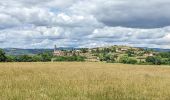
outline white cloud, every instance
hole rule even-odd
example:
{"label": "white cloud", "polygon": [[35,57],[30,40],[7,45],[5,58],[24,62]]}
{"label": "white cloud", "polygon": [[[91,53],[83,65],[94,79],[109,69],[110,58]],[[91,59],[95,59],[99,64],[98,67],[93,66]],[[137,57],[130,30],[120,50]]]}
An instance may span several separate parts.
{"label": "white cloud", "polygon": [[165,48],[170,48],[169,44],[170,42],[170,14],[167,9],[170,9],[170,0],[145,0],[141,1],[131,0],[71,0],[32,0],[1,0],[0,3],[0,47],[9,47],[32,48],[52,48],[55,43],[59,46],[80,47],[91,47],[112,45],[116,44],[121,44],[135,46],[158,47]]}
{"label": "white cloud", "polygon": [[138,28],[155,28],[169,26],[170,24],[170,14],[167,10],[169,9],[170,1],[168,0],[144,0],[140,1],[134,0],[106,0],[108,1],[103,0],[99,0],[100,2],[96,4],[97,6],[94,12],[93,12],[95,16],[98,20],[102,22],[106,25],[113,26],[131,27]]}
{"label": "white cloud", "polygon": [[169,45],[170,41],[169,42],[170,34],[170,27],[159,28],[155,29],[137,29],[131,28],[115,27],[105,27],[101,29],[95,29],[93,33],[94,34],[89,35],[89,38],[100,41],[107,41],[109,43],[115,44],[117,42],[122,42],[120,43],[124,44],[128,43],[129,45],[142,46],[144,44],[152,45],[156,45],[158,47],[162,47],[161,44],[167,47]]}

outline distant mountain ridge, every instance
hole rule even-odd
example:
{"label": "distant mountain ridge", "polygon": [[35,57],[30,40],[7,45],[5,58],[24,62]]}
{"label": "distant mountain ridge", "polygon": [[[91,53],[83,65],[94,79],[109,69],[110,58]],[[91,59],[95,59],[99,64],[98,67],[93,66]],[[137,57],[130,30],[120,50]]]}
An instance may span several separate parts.
{"label": "distant mountain ridge", "polygon": [[[29,49],[15,48],[5,48],[3,49],[7,55],[32,55],[39,54],[45,52],[53,52],[54,49]],[[65,48],[61,47],[56,49],[61,50],[70,50],[74,49],[75,51],[75,48]]]}
{"label": "distant mountain ridge", "polygon": [[163,49],[157,48],[153,48],[153,50],[161,52],[170,52],[170,49]]}
{"label": "distant mountain ridge", "polygon": [[[4,48],[3,50],[5,51],[7,55],[33,55],[42,53],[47,51],[48,52],[53,52],[54,49],[29,49],[15,48]],[[136,48],[150,49],[151,49],[158,52],[170,52],[170,49],[166,49],[156,48],[152,48],[142,47],[138,47]],[[75,49],[73,50],[79,49],[81,48],[65,48],[61,47],[56,49],[61,50],[72,50]]]}
{"label": "distant mountain ridge", "polygon": [[7,55],[32,55],[42,53],[46,51],[50,51],[50,52],[54,50],[52,49],[28,49],[14,48],[7,48],[3,49]]}
{"label": "distant mountain ridge", "polygon": [[151,49],[158,52],[170,52],[170,49],[165,49],[157,48],[153,48],[141,47],[137,47],[140,48],[147,49]]}

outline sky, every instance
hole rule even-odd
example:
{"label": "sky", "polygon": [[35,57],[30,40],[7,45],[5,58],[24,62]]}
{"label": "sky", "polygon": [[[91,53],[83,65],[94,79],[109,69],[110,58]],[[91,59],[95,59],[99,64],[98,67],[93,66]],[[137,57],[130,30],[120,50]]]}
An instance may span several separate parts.
{"label": "sky", "polygon": [[170,49],[170,0],[105,0],[0,0],[0,48],[53,48],[55,44],[58,47],[73,47],[77,48],[86,47],[92,48],[93,47],[109,46],[114,45],[125,45],[139,47],[159,48]]}

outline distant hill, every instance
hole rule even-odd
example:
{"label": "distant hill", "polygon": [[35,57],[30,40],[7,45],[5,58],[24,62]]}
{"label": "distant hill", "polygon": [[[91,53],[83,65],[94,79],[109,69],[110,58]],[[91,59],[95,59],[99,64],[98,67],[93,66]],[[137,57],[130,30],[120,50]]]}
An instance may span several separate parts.
{"label": "distant hill", "polygon": [[170,52],[170,49],[163,49],[157,48],[153,48],[153,50],[160,52]]}
{"label": "distant hill", "polygon": [[170,52],[170,49],[165,49],[157,48],[153,48],[141,47],[137,47],[140,48],[147,49],[151,49],[158,52]]}
{"label": "distant hill", "polygon": [[5,48],[4,51],[5,51],[7,55],[32,55],[42,53],[46,51],[48,51],[52,52],[54,50],[52,49],[27,49],[13,48]]}
{"label": "distant hill", "polygon": [[[7,55],[33,55],[41,53],[46,52],[46,51],[53,52],[53,49],[28,49],[14,48],[5,48],[4,51],[5,51]],[[166,49],[156,48],[148,48],[142,47],[143,49],[151,49],[158,52],[170,52],[170,49]],[[81,48],[63,48],[61,47],[56,49],[61,50],[77,50]],[[137,48],[141,48],[141,47],[137,47]]]}
{"label": "distant hill", "polygon": [[[6,49],[2,49],[6,52],[7,55],[33,55],[42,53],[48,51],[49,52],[53,52],[53,49],[28,49],[14,48],[4,48]],[[74,49],[75,50],[74,48],[63,48],[61,47],[56,49],[61,50],[70,50]]]}

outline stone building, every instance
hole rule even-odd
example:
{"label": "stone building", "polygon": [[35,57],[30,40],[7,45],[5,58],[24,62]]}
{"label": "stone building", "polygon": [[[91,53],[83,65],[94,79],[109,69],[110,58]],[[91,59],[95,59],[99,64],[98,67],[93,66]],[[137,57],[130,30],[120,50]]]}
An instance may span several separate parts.
{"label": "stone building", "polygon": [[77,55],[77,56],[81,55],[81,50],[63,50],[65,51],[61,50],[57,50],[57,48],[55,44],[53,55],[56,56],[72,56]]}
{"label": "stone building", "polygon": [[56,56],[65,56],[65,52],[61,50],[57,50],[57,48],[55,44],[53,55]]}

